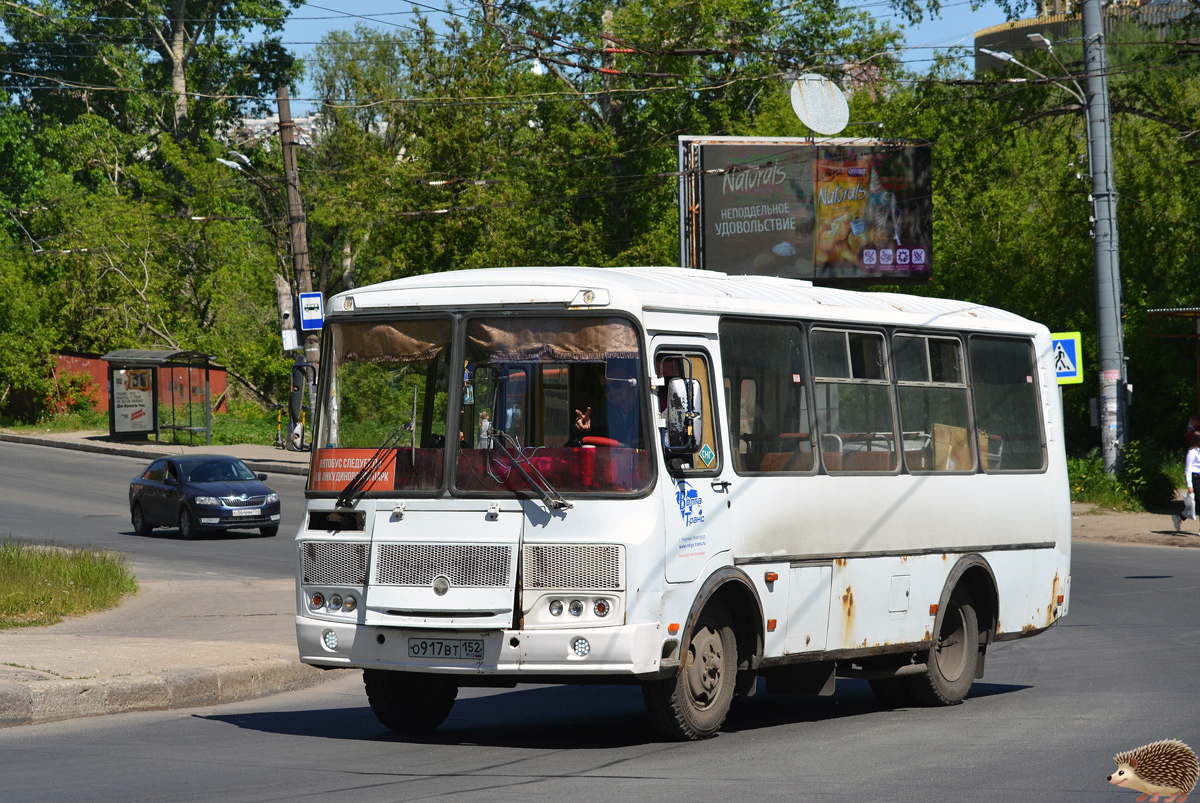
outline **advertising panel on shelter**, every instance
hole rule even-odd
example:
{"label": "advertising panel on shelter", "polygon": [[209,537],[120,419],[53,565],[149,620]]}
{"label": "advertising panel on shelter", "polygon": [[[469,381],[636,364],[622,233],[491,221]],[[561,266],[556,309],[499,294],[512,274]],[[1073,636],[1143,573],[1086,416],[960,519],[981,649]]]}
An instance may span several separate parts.
{"label": "advertising panel on shelter", "polygon": [[154,368],[145,368],[113,369],[111,385],[111,434],[126,434],[147,433],[155,431],[154,384]]}
{"label": "advertising panel on shelter", "polygon": [[736,274],[768,275],[811,280],[819,284],[901,283],[930,280],[932,273],[932,209],[929,143],[857,139],[752,139],[725,137],[679,138],[681,265]]}

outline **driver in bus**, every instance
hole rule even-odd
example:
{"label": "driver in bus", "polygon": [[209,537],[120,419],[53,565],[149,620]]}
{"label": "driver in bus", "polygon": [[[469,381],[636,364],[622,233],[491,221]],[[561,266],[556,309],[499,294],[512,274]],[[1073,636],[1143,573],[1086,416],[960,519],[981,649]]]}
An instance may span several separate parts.
{"label": "driver in bus", "polygon": [[[607,437],[626,447],[641,448],[640,417],[638,407],[636,360],[628,359],[614,359],[607,362],[605,376],[605,392]],[[601,434],[593,429],[592,406],[583,410],[575,409],[575,429],[583,436]]]}

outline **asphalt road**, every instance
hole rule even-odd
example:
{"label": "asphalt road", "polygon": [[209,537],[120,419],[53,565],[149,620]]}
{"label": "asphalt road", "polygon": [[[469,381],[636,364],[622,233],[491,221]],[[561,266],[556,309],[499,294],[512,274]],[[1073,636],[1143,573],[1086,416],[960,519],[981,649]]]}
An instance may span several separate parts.
{"label": "asphalt road", "polygon": [[148,460],[0,442],[0,537],[10,536],[19,540],[76,547],[85,546],[117,550],[128,554],[139,578],[146,580],[193,578],[210,574],[228,579],[246,578],[277,579],[294,577],[294,536],[302,519],[304,477],[278,474],[268,476],[268,485],[281,495],[281,530],[275,538],[263,538],[254,530],[210,533],[190,542],[181,539],[176,529],[156,528],[150,537],[138,537],[131,528],[128,504],[128,482],[150,464]]}
{"label": "asphalt road", "polygon": [[1178,738],[1200,749],[1200,621],[1200,550],[1077,543],[1074,560],[1071,614],[1043,636],[991,648],[985,677],[961,707],[884,711],[861,682],[840,681],[835,698],[756,697],[741,702],[716,740],[670,745],[654,741],[636,687],[521,687],[512,691],[465,690],[446,724],[425,739],[398,739],[376,723],[355,675],[301,692],[215,708],[122,715],[0,730],[0,801],[387,801],[428,799],[618,801],[830,800],[847,798],[886,801],[1134,800],[1135,795],[1107,785],[1113,754],[1165,738]]}

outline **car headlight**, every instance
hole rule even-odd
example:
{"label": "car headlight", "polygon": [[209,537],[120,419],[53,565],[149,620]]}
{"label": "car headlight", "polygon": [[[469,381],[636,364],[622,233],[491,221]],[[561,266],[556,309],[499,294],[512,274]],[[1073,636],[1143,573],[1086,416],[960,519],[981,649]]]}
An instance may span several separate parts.
{"label": "car headlight", "polygon": [[198,496],[194,498],[195,504],[218,506],[222,504],[219,498],[210,496]]}
{"label": "car headlight", "polygon": [[269,493],[266,498],[266,504],[274,503],[279,501],[279,497],[277,493]]}

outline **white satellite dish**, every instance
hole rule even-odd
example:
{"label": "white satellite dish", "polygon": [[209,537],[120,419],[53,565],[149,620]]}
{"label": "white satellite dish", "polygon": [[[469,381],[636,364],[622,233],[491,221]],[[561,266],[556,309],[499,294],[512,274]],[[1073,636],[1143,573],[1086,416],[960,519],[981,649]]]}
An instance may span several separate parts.
{"label": "white satellite dish", "polygon": [[798,118],[812,131],[829,136],[839,134],[849,122],[849,112],[846,100],[840,89],[831,81],[817,74],[803,74],[791,85],[791,104]]}

